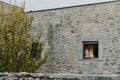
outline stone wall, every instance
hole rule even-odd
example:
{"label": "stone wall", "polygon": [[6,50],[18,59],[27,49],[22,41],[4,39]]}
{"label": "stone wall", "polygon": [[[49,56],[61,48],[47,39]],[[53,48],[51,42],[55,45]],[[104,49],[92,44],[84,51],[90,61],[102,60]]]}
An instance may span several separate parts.
{"label": "stone wall", "polygon": [[[50,51],[49,56],[46,62],[37,72],[52,73],[70,73],[89,74],[120,74],[120,2],[118,1],[116,2],[106,3],[89,5],[73,7],[61,9],[51,10],[42,11],[30,12],[29,15],[33,15],[34,16],[34,20],[32,24],[32,28],[31,32],[35,34],[37,33],[37,28],[42,27],[43,28],[43,32],[42,39],[47,41],[49,48]],[[102,43],[102,47],[101,51],[103,52],[101,56],[101,60],[95,59],[80,59],[82,52],[81,53],[82,42],[82,38],[86,38],[92,36],[92,37],[97,36],[101,36]]]}
{"label": "stone wall", "polygon": [[120,80],[120,76],[118,75],[87,75],[73,74],[65,74],[61,73],[57,74],[50,74],[36,73],[28,73],[24,72],[16,73],[9,73],[5,72],[7,73],[0,73],[0,80]]}
{"label": "stone wall", "polygon": [[[4,14],[8,14],[10,12],[9,8],[11,5],[7,3],[0,1],[0,10],[2,11],[3,7],[4,9]],[[0,13],[0,15],[1,15],[1,14]]]}

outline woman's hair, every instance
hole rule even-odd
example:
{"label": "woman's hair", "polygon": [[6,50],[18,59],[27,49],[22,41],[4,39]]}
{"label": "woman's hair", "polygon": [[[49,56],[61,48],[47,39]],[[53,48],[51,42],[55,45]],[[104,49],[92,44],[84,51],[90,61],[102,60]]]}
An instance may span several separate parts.
{"label": "woman's hair", "polygon": [[89,45],[85,44],[85,48],[88,48],[88,46]]}

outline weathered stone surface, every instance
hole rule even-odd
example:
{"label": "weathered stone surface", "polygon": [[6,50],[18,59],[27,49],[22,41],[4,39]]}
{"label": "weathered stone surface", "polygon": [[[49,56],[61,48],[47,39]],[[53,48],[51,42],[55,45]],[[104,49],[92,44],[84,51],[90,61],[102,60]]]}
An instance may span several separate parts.
{"label": "weathered stone surface", "polygon": [[[120,4],[119,0],[118,2],[105,3],[101,4],[97,4],[82,6],[80,6],[68,8],[53,10],[44,11],[32,12],[28,14],[34,16],[34,20],[32,24],[32,28],[31,33],[37,34],[37,29],[41,27],[42,25],[43,31],[42,40],[45,40],[48,44],[49,49],[50,51],[49,56],[46,62],[37,72],[50,73],[71,73],[90,74],[100,74],[98,75],[105,74],[118,74],[119,72],[119,65],[117,65],[120,61]],[[102,53],[103,51],[103,55],[99,55],[101,56],[99,60],[97,59],[88,59],[82,60],[79,58],[83,56],[79,55],[83,53],[80,48],[82,47],[82,37],[89,37],[92,36],[92,39],[89,40],[97,40],[93,37],[97,36],[101,36],[100,47]]]}
{"label": "weathered stone surface", "polygon": [[26,73],[24,74],[23,72],[21,77],[18,76],[20,75],[16,76],[18,75],[15,75],[20,73],[14,73],[13,72],[14,76],[7,76],[11,74],[12,73],[7,73],[9,74],[3,77],[0,77],[0,80],[120,80],[120,75],[90,75],[76,74],[65,73],[61,73],[57,74],[59,73],[51,74],[37,73],[27,73],[31,75],[37,75],[35,74],[40,75],[38,74],[43,75],[41,79],[40,76],[23,76],[27,74]]}
{"label": "weathered stone surface", "polygon": [[30,75],[33,77],[36,78],[43,78],[44,74],[38,73],[34,73]]}
{"label": "weathered stone surface", "polygon": [[8,76],[8,72],[3,72],[5,73],[0,73],[0,77],[4,76]]}

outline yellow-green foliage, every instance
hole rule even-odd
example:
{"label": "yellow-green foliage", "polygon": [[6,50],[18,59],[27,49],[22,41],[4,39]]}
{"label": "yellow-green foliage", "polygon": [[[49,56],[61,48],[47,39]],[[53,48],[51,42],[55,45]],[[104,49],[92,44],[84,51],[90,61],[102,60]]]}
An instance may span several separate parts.
{"label": "yellow-green foliage", "polygon": [[39,39],[35,41],[34,40],[33,36],[30,35],[29,31],[30,25],[33,19],[33,17],[29,17],[23,10],[23,8],[19,8],[14,6],[12,6],[8,8],[9,12],[5,12],[5,9],[3,4],[2,7],[0,9],[0,72],[8,71],[9,72],[18,72],[22,71],[29,72],[33,72],[41,66],[44,62],[47,57],[47,53],[41,60],[40,57],[40,56],[42,52],[45,42],[41,42],[40,39],[42,33],[41,29],[40,31],[37,38]]}

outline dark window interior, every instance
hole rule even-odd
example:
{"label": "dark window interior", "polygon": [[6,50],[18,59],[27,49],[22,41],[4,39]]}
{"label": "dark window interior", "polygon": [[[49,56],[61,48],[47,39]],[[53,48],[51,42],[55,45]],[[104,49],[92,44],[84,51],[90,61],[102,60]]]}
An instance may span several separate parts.
{"label": "dark window interior", "polygon": [[84,41],[83,44],[83,57],[84,59],[93,58],[98,58],[98,41]]}

